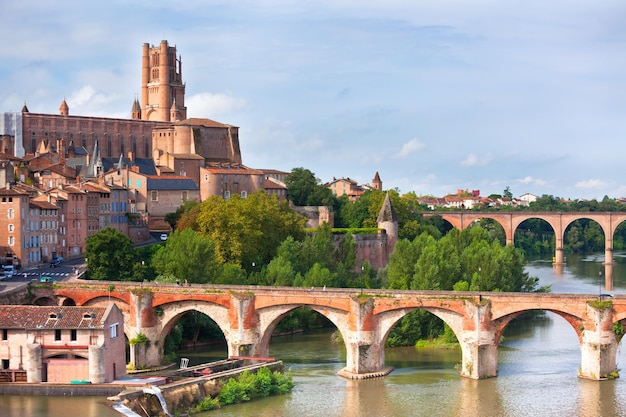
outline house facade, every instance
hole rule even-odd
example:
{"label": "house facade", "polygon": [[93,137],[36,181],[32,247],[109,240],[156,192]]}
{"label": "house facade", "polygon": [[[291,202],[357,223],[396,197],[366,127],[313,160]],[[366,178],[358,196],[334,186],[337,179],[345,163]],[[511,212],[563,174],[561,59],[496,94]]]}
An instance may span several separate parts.
{"label": "house facade", "polygon": [[0,378],[7,383],[17,381],[35,383],[47,382],[58,383],[70,383],[74,381],[88,381],[92,383],[108,383],[125,376],[126,357],[123,314],[113,302],[107,307],[34,306],[9,305],[0,306]]}

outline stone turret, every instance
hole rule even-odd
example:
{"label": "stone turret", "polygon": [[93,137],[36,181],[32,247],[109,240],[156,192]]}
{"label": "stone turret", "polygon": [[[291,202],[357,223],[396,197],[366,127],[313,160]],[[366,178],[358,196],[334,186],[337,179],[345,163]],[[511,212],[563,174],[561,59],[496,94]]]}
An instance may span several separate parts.
{"label": "stone turret", "polygon": [[372,181],[372,188],[377,190],[381,190],[382,192],[382,181],[380,178],[378,171],[377,171]]}
{"label": "stone turret", "polygon": [[138,120],[142,119],[141,118],[141,106],[137,98],[135,98],[135,99],[132,106],[131,113],[131,119]]}
{"label": "stone turret", "polygon": [[377,220],[379,229],[383,229],[388,237],[388,249],[389,253],[393,252],[398,236],[398,219],[389,197],[389,193],[387,192]]}
{"label": "stone turret", "polygon": [[59,108],[59,114],[65,116],[69,115],[69,107],[65,99],[64,98]]}

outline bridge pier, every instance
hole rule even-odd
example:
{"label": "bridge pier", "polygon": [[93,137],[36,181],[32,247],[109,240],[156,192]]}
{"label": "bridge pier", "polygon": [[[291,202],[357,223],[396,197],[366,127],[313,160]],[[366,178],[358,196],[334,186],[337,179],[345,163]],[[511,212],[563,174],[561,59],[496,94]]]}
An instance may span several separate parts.
{"label": "bridge pier", "polygon": [[254,295],[249,293],[240,293],[234,292],[231,294],[232,302],[230,320],[230,330],[225,334],[228,347],[228,356],[268,356],[269,352],[259,352],[260,344],[259,321],[258,313],[255,308],[255,302]]}
{"label": "bridge pier", "polygon": [[491,324],[489,315],[490,309],[490,303],[484,303],[480,302],[477,304],[471,304],[466,305],[468,317],[463,320],[463,328],[458,338],[462,351],[462,364],[460,372],[461,376],[474,379],[483,379],[497,376],[498,358],[497,330]]}
{"label": "bridge pier", "polygon": [[351,299],[350,304],[350,308],[354,319],[350,321],[348,330],[344,332],[346,352],[346,367],[339,372],[339,375],[351,379],[362,379],[370,377],[382,376],[391,372],[392,368],[384,366],[384,340],[381,339],[378,322],[373,313],[374,305],[374,301],[371,297],[367,298],[362,298],[356,297]]}
{"label": "bridge pier", "polygon": [[558,247],[558,245],[555,250],[555,255],[553,264],[558,265],[562,265],[565,263],[564,258],[564,253],[563,248],[562,246]]}
{"label": "bridge pier", "polygon": [[[130,298],[132,302],[130,306],[130,314],[125,325],[128,337],[131,344],[130,355],[130,362],[136,367],[152,367],[161,365],[163,354],[163,341],[159,340],[160,330],[160,325],[156,318],[155,310],[153,306],[153,293],[148,290],[131,290]],[[148,342],[131,343],[142,339]],[[144,334],[145,338],[137,337]]]}
{"label": "bridge pier", "polygon": [[[612,304],[605,308],[597,308],[588,304],[587,309],[588,317],[585,321],[581,339],[581,366],[579,372],[579,377],[596,380],[612,378],[617,376],[616,357],[619,342],[612,328],[613,326],[612,317],[613,319]],[[607,304],[611,301],[603,301]]]}

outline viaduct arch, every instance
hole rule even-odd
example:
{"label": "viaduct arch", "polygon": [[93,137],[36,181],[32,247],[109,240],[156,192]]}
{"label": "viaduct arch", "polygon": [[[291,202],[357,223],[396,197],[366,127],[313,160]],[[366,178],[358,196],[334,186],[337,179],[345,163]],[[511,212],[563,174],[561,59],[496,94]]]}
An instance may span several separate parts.
{"label": "viaduct arch", "polygon": [[[577,334],[581,349],[581,362],[579,376],[591,379],[602,379],[616,372],[616,356],[621,336],[613,331],[615,323],[626,324],[626,296],[618,296],[610,300],[599,300],[597,295],[534,293],[483,293],[436,291],[403,291],[343,289],[309,289],[286,287],[195,285],[187,287],[163,285],[149,287],[117,282],[113,283],[98,283],[79,287],[69,284],[54,284],[54,295],[59,303],[70,300],[78,305],[92,305],[115,302],[124,314],[124,329],[129,340],[141,333],[151,341],[143,351],[131,351],[131,361],[137,365],[152,366],[160,364],[163,352],[163,340],[177,320],[185,313],[194,310],[202,312],[215,321],[222,330],[227,342],[229,356],[269,356],[271,334],[282,317],[295,308],[304,306],[318,312],[330,320],[342,334],[347,354],[345,367],[339,374],[352,379],[384,375],[392,370],[385,366],[384,345],[390,330],[396,322],[411,311],[423,309],[441,318],[452,328],[461,346],[462,356],[461,376],[477,379],[498,376],[498,344],[503,331],[512,319],[530,310],[548,310],[564,317]],[[51,297],[49,293],[36,294],[36,298]]]}
{"label": "viaduct arch", "polygon": [[565,229],[576,220],[585,219],[593,220],[599,224],[603,231],[605,239],[605,259],[604,266],[605,286],[608,291],[613,290],[613,237],[618,226],[626,220],[626,213],[622,212],[528,212],[524,211],[502,212],[475,211],[453,212],[423,212],[424,217],[440,216],[461,231],[467,228],[475,221],[483,219],[492,219],[503,227],[506,238],[506,244],[513,244],[515,231],[523,221],[530,219],[540,219],[545,221],[553,228],[555,235],[555,265],[560,272],[564,263],[563,241]]}

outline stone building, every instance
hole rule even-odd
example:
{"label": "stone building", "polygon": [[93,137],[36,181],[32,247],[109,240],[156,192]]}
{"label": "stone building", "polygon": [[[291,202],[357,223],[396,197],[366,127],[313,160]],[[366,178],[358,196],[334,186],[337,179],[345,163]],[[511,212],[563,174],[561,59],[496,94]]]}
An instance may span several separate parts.
{"label": "stone building", "polygon": [[182,80],[182,60],[177,55],[176,47],[171,47],[165,39],[157,47],[144,43],[142,47],[142,79],[141,94],[142,100],[141,113],[137,115],[137,108],[134,103],[132,117],[144,120],[165,121],[173,122],[186,119],[186,108],[184,104],[185,96],[185,85]]}
{"label": "stone building", "polygon": [[246,167],[240,164],[222,163],[218,162],[208,164],[207,166],[200,169],[200,194],[202,200],[215,195],[222,196],[225,200],[234,195],[239,195],[245,198],[247,195],[258,191],[264,189],[264,176],[262,171],[257,170]]}
{"label": "stone building", "polygon": [[[196,154],[208,159],[217,158],[224,162],[241,163],[238,134],[238,128],[205,119],[194,119],[186,120],[187,112],[185,105],[185,85],[182,78],[182,59],[176,56],[176,47],[170,47],[164,39],[157,48],[145,43],[142,48],[142,65],[141,104],[135,99],[132,105],[129,119],[71,115],[70,108],[65,99],[61,102],[58,114],[31,113],[25,103],[21,112],[0,113],[0,152],[22,158],[29,154],[35,156],[45,151],[58,154],[62,157],[69,156],[70,148],[83,148],[91,155],[97,147],[102,158],[117,158],[121,155],[142,158],[162,157],[166,154]],[[159,144],[153,145],[153,129],[164,128],[172,135],[155,134]],[[162,165],[175,169],[167,157]]]}
{"label": "stone building", "polygon": [[124,319],[123,314],[113,302],[107,307],[40,306],[0,305],[0,381],[5,382],[22,382],[39,383],[43,382],[68,383],[75,381],[88,381],[92,383],[108,383],[125,376],[126,356],[125,350]]}

